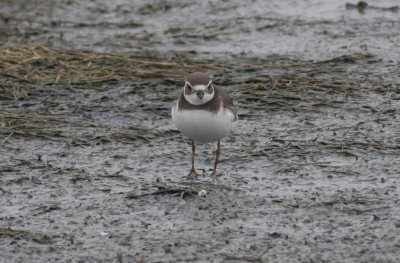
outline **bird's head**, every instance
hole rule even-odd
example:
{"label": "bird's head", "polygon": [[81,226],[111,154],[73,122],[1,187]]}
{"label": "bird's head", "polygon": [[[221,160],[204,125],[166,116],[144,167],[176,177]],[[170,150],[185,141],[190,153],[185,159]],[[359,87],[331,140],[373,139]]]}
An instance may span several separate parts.
{"label": "bird's head", "polygon": [[195,72],[187,76],[183,90],[184,97],[190,104],[195,105],[200,105],[204,104],[208,102],[213,98],[215,94],[215,90],[212,81],[207,74],[199,72]]}

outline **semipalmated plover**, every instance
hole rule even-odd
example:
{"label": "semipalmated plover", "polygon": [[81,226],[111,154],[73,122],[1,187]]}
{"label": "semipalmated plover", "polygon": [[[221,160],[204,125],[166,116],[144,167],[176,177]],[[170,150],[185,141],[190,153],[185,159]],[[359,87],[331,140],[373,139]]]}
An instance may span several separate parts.
{"label": "semipalmated plover", "polygon": [[218,142],[214,167],[211,176],[215,176],[218,161],[220,153],[220,139],[228,135],[237,120],[237,113],[232,101],[228,94],[222,89],[214,85],[207,74],[199,72],[195,72],[187,76],[185,82],[182,92],[177,101],[172,108],[172,119],[175,127],[185,135],[191,139],[192,143],[192,167],[188,177],[195,178],[198,174],[194,169],[195,146],[195,141],[206,143],[216,141]]}

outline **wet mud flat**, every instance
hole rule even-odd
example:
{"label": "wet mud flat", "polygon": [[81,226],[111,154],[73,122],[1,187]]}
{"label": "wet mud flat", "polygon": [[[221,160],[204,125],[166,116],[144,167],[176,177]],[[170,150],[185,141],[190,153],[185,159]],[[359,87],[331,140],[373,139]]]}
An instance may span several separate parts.
{"label": "wet mud flat", "polygon": [[[125,55],[50,48],[39,46],[4,46],[0,48],[0,235],[1,261],[6,262],[331,262],[399,262],[400,226],[399,190],[400,172],[400,103],[399,70],[367,52],[341,56],[317,62],[276,55],[254,58],[239,55],[223,59],[197,59],[190,53],[169,54],[143,53]],[[217,179],[210,178],[216,144],[198,146],[196,165],[201,175],[196,181],[185,178],[190,168],[190,142],[173,128],[170,119],[170,107],[181,90],[184,75],[197,70],[209,72],[217,85],[224,87],[231,94],[239,110],[239,121],[231,136],[222,141],[222,155]],[[199,190],[207,190],[206,196],[198,197]]]}
{"label": "wet mud flat", "polygon": [[[142,1],[45,1],[5,0],[0,7],[0,262],[400,262],[400,211],[399,204],[400,158],[399,111],[400,107],[399,32],[398,2],[390,0],[373,2],[355,1],[254,1],[250,4],[235,0],[222,2]],[[239,121],[232,135],[222,141],[222,154],[216,179],[210,178],[216,144],[198,145],[196,166],[201,175],[196,181],[185,178],[190,168],[190,143],[171,125],[170,108],[182,88],[184,75],[198,70],[211,73],[215,83],[228,91],[238,107]],[[197,196],[202,189],[208,193],[202,197]]]}

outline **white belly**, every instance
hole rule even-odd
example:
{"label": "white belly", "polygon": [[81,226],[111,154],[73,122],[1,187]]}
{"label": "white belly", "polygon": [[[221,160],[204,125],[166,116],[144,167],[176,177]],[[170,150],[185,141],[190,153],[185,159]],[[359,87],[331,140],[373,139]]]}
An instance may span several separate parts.
{"label": "white belly", "polygon": [[213,113],[208,111],[200,110],[187,110],[177,111],[178,106],[174,106],[171,113],[173,122],[176,128],[185,135],[190,138],[196,141],[203,142],[210,142],[218,140],[228,135],[235,123],[234,118],[235,118],[234,114],[230,111],[222,108],[217,113]]}

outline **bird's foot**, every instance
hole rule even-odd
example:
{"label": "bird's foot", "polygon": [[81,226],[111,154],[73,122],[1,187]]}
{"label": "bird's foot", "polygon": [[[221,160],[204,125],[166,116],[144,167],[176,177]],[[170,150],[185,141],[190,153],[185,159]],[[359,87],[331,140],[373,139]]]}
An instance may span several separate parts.
{"label": "bird's foot", "polygon": [[216,170],[213,170],[213,171],[210,176],[213,178],[216,178],[217,176]]}
{"label": "bird's foot", "polygon": [[193,168],[188,175],[187,177],[191,179],[193,179],[197,178],[198,174],[199,175]]}

